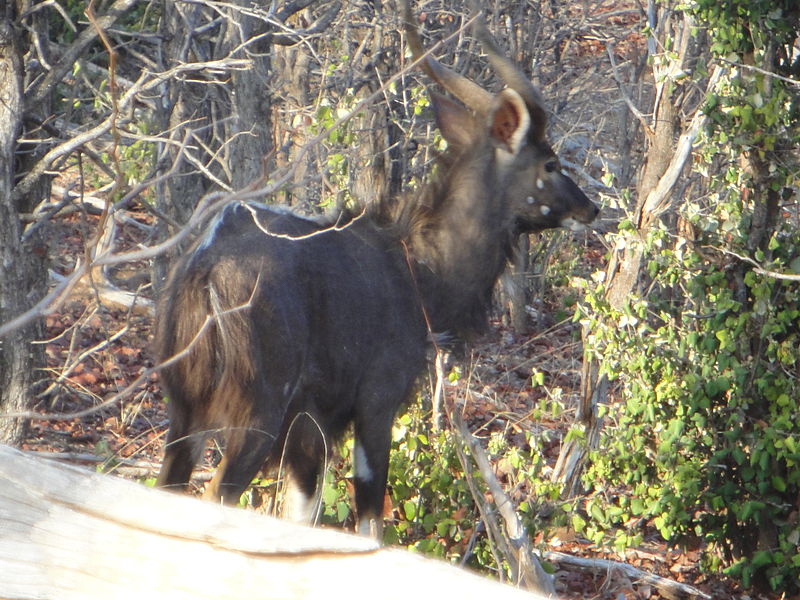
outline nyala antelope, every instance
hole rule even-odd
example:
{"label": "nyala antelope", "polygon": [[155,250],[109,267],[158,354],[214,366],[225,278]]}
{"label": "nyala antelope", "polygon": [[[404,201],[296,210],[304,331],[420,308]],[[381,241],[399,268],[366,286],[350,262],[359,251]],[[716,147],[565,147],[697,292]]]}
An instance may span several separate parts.
{"label": "nyala antelope", "polygon": [[[315,520],[317,483],[331,445],[352,424],[355,438],[354,453],[355,503],[358,533],[380,536],[392,423],[399,406],[412,395],[433,334],[469,339],[486,328],[493,289],[508,260],[516,235],[558,227],[576,228],[593,222],[599,210],[563,171],[546,137],[547,110],[532,83],[500,52],[483,24],[476,29],[492,67],[508,87],[495,95],[429,57],[421,63],[427,73],[456,99],[432,94],[435,120],[448,145],[435,178],[414,195],[381,199],[356,216],[314,220],[258,203],[228,204],[171,272],[160,302],[155,343],[171,419],[158,486],[184,488],[210,434],[219,432],[224,441],[224,455],[204,496],[234,505],[261,467],[283,461],[288,486],[282,515],[302,523]],[[404,12],[409,43],[416,58],[424,52],[407,3]]]}

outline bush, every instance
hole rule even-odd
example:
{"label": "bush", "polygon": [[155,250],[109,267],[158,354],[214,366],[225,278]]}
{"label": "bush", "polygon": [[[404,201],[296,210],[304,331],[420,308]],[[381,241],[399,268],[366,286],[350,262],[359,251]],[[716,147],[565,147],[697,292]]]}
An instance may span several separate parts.
{"label": "bush", "polygon": [[589,350],[600,355],[606,373],[618,382],[621,402],[605,408],[606,430],[585,481],[602,489],[624,489],[597,511],[606,519],[587,524],[603,536],[635,516],[650,519],[665,539],[677,543],[693,539],[707,542],[706,564],[741,578],[745,585],[765,584],[774,589],[797,591],[800,580],[800,386],[797,381],[800,365],[800,284],[773,274],[800,272],[800,238],[795,207],[788,201],[796,187],[800,116],[797,94],[787,82],[764,74],[771,70],[787,76],[791,70],[791,47],[797,34],[797,10],[786,2],[698,1],[688,7],[713,36],[711,51],[729,61],[759,64],[762,71],[732,66],[717,93],[706,105],[712,124],[701,144],[694,168],[704,179],[702,192],[683,200],[679,218],[688,234],[678,236],[666,225],[655,230],[641,243],[631,231],[620,231],[628,244],[642,243],[647,257],[647,291],[632,299],[622,311],[614,311],[604,300],[602,285],[588,293],[583,317],[592,331]]}

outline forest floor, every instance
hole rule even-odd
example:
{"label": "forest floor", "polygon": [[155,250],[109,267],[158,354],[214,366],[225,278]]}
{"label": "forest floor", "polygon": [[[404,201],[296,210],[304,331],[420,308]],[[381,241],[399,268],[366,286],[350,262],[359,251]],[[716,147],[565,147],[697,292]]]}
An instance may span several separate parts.
{"label": "forest floor", "polygon": [[[151,310],[128,310],[101,305],[86,287],[82,293],[75,294],[46,319],[46,347],[49,388],[34,408],[45,417],[106,405],[78,418],[34,420],[23,449],[141,480],[156,476],[160,462],[168,418],[158,385],[151,349],[153,319]],[[569,426],[579,394],[581,354],[579,327],[568,318],[570,301],[557,293],[547,296],[536,309],[539,325],[526,335],[516,335],[500,322],[494,322],[490,333],[473,348],[469,381],[471,400],[467,419],[470,426],[479,427],[496,418],[514,423],[517,431],[528,427],[551,440],[544,450],[549,465],[555,464],[563,437]],[[588,558],[601,558],[628,564],[648,573],[691,585],[714,598],[779,598],[743,592],[734,581],[720,575],[704,573],[700,566],[701,549],[682,549],[667,547],[651,527],[644,527],[652,533],[641,546],[622,553],[594,545],[571,530],[556,529],[536,538],[538,549]],[[653,586],[630,577],[617,570],[570,570],[557,573],[559,593],[564,599],[654,599],[669,598]],[[98,216],[75,213],[54,221],[52,238],[65,267],[81,252]],[[564,412],[544,421],[532,422],[531,417],[544,395],[556,389]],[[133,248],[138,232],[130,224],[122,229],[121,242]],[[584,259],[599,265],[602,252],[586,241]],[[532,386],[531,372],[542,371],[547,385]],[[151,219],[142,213],[130,212],[129,217],[147,225]],[[139,379],[138,383],[119,401],[107,402]],[[203,469],[211,469],[208,456]]]}

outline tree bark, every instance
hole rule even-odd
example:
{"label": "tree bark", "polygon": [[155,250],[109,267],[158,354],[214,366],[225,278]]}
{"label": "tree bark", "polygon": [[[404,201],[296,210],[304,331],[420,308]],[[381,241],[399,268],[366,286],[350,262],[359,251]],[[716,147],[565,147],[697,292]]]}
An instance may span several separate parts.
{"label": "tree bark", "polygon": [[[35,73],[26,73],[22,49],[31,45],[17,37],[14,23],[16,16],[31,8],[26,0],[5,3],[0,24],[0,241],[0,324],[9,321],[29,308],[46,293],[47,279],[46,261],[47,251],[41,230],[34,231],[25,236],[25,229],[20,218],[22,214],[31,214],[41,201],[49,197],[50,176],[43,177],[26,193],[15,199],[13,186],[16,174],[25,172],[47,151],[47,143],[22,147],[17,142],[24,129],[25,116],[32,122],[42,122],[49,114],[50,94],[44,94],[37,104],[27,107],[23,94],[23,84],[34,77]],[[37,371],[44,365],[44,354],[41,346],[32,344],[33,340],[41,338],[42,326],[38,321],[13,331],[0,340],[0,414],[26,411],[34,391]],[[0,443],[19,444],[27,432],[27,420],[0,417]],[[46,19],[31,15],[28,30],[46,40]],[[46,52],[46,42],[38,45],[39,52]]]}
{"label": "tree bark", "polygon": [[[613,251],[606,269],[606,298],[612,309],[621,310],[639,285],[644,255],[643,241],[651,228],[665,213],[674,208],[671,197],[677,178],[689,158],[691,145],[706,119],[699,106],[695,106],[695,116],[685,129],[676,145],[676,133],[680,132],[676,102],[677,86],[666,71],[654,63],[654,110],[648,138],[649,143],[637,188],[637,203],[632,215],[637,232],[624,240],[624,244]],[[582,374],[582,395],[575,422],[583,431],[582,439],[574,439],[564,444],[552,476],[553,481],[560,481],[563,485],[562,493],[566,498],[578,493],[581,488],[580,476],[589,452],[598,442],[602,421],[597,415],[597,405],[607,401],[609,383],[606,375],[600,375],[600,367],[596,359],[585,356]],[[669,6],[662,6],[658,14],[655,0],[650,0],[648,14],[652,30],[676,39],[678,57],[683,62],[689,60],[689,38],[692,24],[687,16],[678,20]],[[651,38],[648,46],[651,52],[664,45]],[[716,76],[711,76],[709,88],[716,82]],[[585,328],[583,334],[584,341],[589,333]]]}
{"label": "tree bark", "polygon": [[[25,276],[22,270],[21,223],[12,197],[16,140],[21,129],[22,109],[22,65],[12,26],[12,4],[6,4],[0,23],[0,241],[0,300],[0,322],[5,322],[23,311],[26,306],[24,288],[19,285],[19,280]],[[24,374],[30,373],[26,337],[23,331],[17,330],[0,340],[0,413],[17,412],[27,408],[27,395],[29,384]],[[25,432],[25,423],[19,419],[0,418],[0,442],[7,444],[18,444]]]}
{"label": "tree bark", "polygon": [[[270,43],[265,19],[249,15],[253,2],[237,0],[219,11],[200,4],[162,2],[161,35],[164,41],[161,67],[166,70],[178,64],[221,59],[227,57],[251,60],[250,68],[221,73],[202,71],[170,81],[165,87],[164,101],[159,110],[162,130],[169,131],[171,143],[161,149],[159,169],[162,174],[171,169],[174,162],[179,159],[179,166],[173,175],[158,185],[157,194],[158,209],[178,228],[187,222],[199,200],[210,190],[240,190],[265,174],[265,161],[272,149],[271,109],[272,101]],[[181,252],[180,248],[154,262],[153,281],[156,291],[160,290],[172,257]],[[166,237],[171,227],[168,223],[159,223],[159,237]],[[180,148],[179,141],[190,140],[186,148]]]}
{"label": "tree bark", "polygon": [[[165,83],[156,116],[160,130],[170,132],[168,144],[163,144],[159,151],[159,175],[173,169],[173,162],[179,162],[173,176],[157,184],[156,200],[159,211],[170,219],[173,224],[180,225],[188,220],[197,201],[206,193],[209,184],[198,171],[197,165],[186,156],[178,153],[191,153],[196,161],[207,162],[207,156],[203,149],[208,147],[213,136],[211,108],[218,90],[211,84],[202,83],[186,76]],[[177,3],[166,0],[161,4],[162,14],[159,29],[163,42],[161,65],[163,71],[178,64],[191,62],[193,57],[214,58],[211,44],[192,32],[210,21],[201,5]],[[181,251],[180,247],[154,260],[152,279],[154,289],[157,293],[163,286],[171,259]],[[157,225],[159,238],[167,237],[170,227],[168,223],[161,221]],[[185,138],[188,142],[187,149],[176,149]]]}

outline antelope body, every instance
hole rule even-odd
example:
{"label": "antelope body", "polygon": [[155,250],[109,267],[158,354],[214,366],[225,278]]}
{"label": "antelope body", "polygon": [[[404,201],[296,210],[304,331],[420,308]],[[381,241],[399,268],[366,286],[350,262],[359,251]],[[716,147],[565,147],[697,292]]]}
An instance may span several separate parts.
{"label": "antelope body", "polygon": [[[161,300],[156,335],[158,358],[166,363],[160,376],[169,400],[171,422],[158,486],[184,487],[208,437],[219,430],[225,439],[225,453],[205,496],[234,504],[265,463],[283,460],[289,484],[283,514],[297,521],[314,520],[317,483],[329,446],[352,423],[354,431],[355,502],[360,534],[380,534],[392,423],[399,406],[411,396],[418,375],[424,367],[431,332],[468,339],[484,330],[494,285],[503,270],[516,235],[548,228],[591,223],[599,210],[562,171],[545,137],[546,113],[535,89],[498,50],[485,30],[479,30],[492,62],[509,87],[494,96],[428,57],[423,64],[427,72],[471,108],[439,95],[433,95],[434,117],[448,144],[437,181],[428,184],[418,195],[383,199],[360,214],[328,222],[307,219],[263,205],[238,203],[229,205],[172,271]],[[406,23],[412,48],[418,57],[422,47],[406,6]]]}

